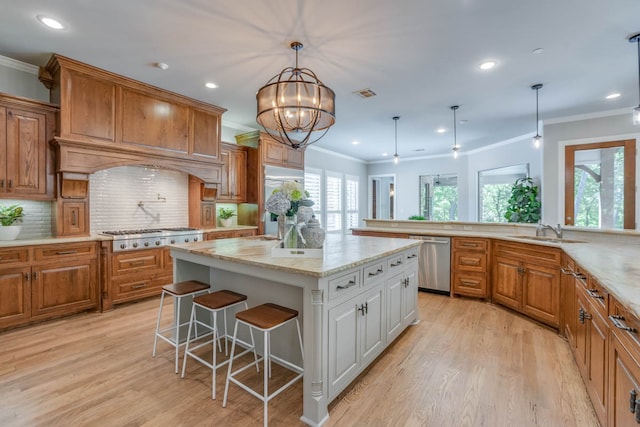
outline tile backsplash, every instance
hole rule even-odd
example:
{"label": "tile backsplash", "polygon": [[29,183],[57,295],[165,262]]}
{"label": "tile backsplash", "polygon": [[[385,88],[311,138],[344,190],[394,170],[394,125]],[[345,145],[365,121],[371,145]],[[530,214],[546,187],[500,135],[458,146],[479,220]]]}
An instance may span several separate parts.
{"label": "tile backsplash", "polygon": [[161,227],[188,227],[188,174],[181,172],[150,167],[123,166],[99,171],[90,175],[90,225],[92,233],[110,230],[137,229]]}
{"label": "tile backsplash", "polygon": [[20,233],[16,239],[35,239],[48,238],[52,236],[51,217],[52,202],[46,201],[18,200],[14,199],[1,199],[0,204],[7,206],[17,204],[23,207],[24,216],[21,224],[22,228]]}

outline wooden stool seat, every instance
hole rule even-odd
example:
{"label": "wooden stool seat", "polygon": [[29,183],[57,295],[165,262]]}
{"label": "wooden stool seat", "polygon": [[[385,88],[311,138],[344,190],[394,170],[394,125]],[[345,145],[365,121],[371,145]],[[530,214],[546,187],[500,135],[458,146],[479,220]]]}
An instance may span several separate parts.
{"label": "wooden stool seat", "polygon": [[237,313],[236,318],[261,329],[271,329],[274,327],[284,323],[298,316],[298,311],[271,303],[266,303],[241,312]]}
{"label": "wooden stool seat", "polygon": [[197,292],[207,290],[211,287],[209,285],[198,281],[184,281],[163,286],[163,290],[175,296],[180,296]]}
{"label": "wooden stool seat", "polygon": [[242,294],[227,290],[221,290],[194,298],[194,304],[198,304],[211,310],[217,310],[247,300],[247,296]]}

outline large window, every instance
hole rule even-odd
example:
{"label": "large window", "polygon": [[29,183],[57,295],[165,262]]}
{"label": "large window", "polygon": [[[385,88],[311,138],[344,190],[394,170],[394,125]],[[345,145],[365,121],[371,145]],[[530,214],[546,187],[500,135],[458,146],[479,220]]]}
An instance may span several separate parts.
{"label": "large window", "polygon": [[321,185],[322,179],[322,170],[318,169],[306,168],[304,176],[304,188],[309,194],[309,198],[315,203],[312,207],[317,219],[321,222],[322,210],[322,189]]}
{"label": "large window", "polygon": [[345,180],[345,213],[346,221],[345,228],[348,229],[358,227],[359,215],[359,178],[355,176],[346,175]]}
{"label": "large window", "polygon": [[528,175],[528,164],[520,164],[511,166],[481,171],[478,174],[478,187],[479,185],[478,206],[479,210],[478,214],[479,222],[507,222],[505,215],[507,209],[512,187],[518,178],[526,178]]}
{"label": "large window", "polygon": [[458,196],[457,175],[425,175],[419,177],[420,189],[420,215],[428,220],[435,221],[454,221],[458,219]]}
{"label": "large window", "polygon": [[309,198],[314,201],[313,211],[322,226],[327,232],[340,233],[349,233],[350,229],[359,226],[359,193],[360,185],[358,176],[347,175],[337,172],[327,171],[319,169],[307,168],[305,172],[305,189],[309,194]]}
{"label": "large window", "polygon": [[342,205],[343,207],[342,198],[343,193],[342,190],[342,174],[326,171],[326,226],[325,228],[327,232],[342,232]]}

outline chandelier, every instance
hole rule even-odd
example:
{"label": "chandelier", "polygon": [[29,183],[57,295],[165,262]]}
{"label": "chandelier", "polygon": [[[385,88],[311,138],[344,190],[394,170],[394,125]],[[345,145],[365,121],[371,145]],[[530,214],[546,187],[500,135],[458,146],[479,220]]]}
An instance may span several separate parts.
{"label": "chandelier", "polygon": [[296,149],[303,149],[322,138],[335,122],[335,93],[321,82],[312,70],[298,67],[298,51],[303,48],[302,43],[292,42],[290,46],[296,53],[296,60],[295,67],[287,67],[268,81],[256,94],[257,104],[257,114],[256,121],[263,127],[265,131],[281,143]]}

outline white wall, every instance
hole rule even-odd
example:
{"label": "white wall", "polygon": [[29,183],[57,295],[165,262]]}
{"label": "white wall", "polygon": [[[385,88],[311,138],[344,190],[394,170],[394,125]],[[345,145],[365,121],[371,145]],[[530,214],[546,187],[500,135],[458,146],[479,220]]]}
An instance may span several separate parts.
{"label": "white wall", "polygon": [[477,181],[478,171],[525,163],[529,163],[530,176],[539,182],[541,173],[542,151],[534,148],[529,137],[523,137],[491,146],[486,148],[462,155],[457,160],[450,155],[418,159],[417,160],[401,159],[398,165],[394,165],[392,161],[370,164],[367,169],[368,175],[391,174],[396,174],[397,219],[406,219],[410,216],[419,214],[419,175],[454,174],[458,176],[459,189],[458,216],[459,221],[477,221]]}
{"label": "white wall", "polygon": [[4,56],[0,56],[0,92],[37,100],[47,102],[50,100],[49,90],[38,80],[38,67],[33,65],[24,63]]}
{"label": "white wall", "polygon": [[[552,224],[559,223],[564,224],[564,146],[569,145],[630,139],[640,140],[640,129],[632,124],[631,108],[606,117],[586,118],[578,118],[557,123],[547,123],[544,127],[544,163],[543,174],[544,178],[542,203],[543,217],[543,222]],[[640,162],[636,154],[636,189],[640,186]],[[640,221],[639,197],[636,190],[636,229]]]}

